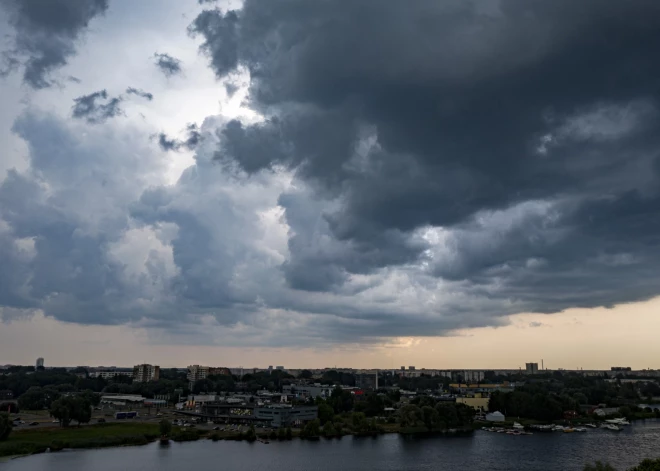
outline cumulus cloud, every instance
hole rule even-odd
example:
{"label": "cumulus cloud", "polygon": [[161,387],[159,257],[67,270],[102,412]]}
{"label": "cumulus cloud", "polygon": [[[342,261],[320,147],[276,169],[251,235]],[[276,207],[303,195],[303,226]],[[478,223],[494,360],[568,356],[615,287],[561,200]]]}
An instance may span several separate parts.
{"label": "cumulus cloud", "polygon": [[[201,51],[222,88],[239,75],[249,76],[250,119],[208,116],[200,126],[191,124],[178,136],[157,134],[160,150],[194,150],[194,162],[173,185],[163,181],[163,153],[121,120],[91,127],[32,109],[17,120],[13,131],[27,144],[29,169],[10,172],[0,187],[0,305],[13,309],[42,309],[47,315],[80,323],[135,323],[183,342],[281,346],[382,342],[386,339],[446,334],[459,329],[506,324],[508,315],[527,312],[551,313],[574,307],[610,306],[659,295],[660,121],[657,82],[660,66],[653,58],[660,45],[660,11],[657,2],[577,1],[529,2],[524,0],[380,2],[366,1],[246,0],[240,10],[207,9],[192,21],[189,31],[201,41]],[[104,120],[112,97],[101,91],[77,99],[78,117],[95,123]],[[167,76],[182,72],[179,60],[156,53],[157,65]]]}
{"label": "cumulus cloud", "polygon": [[133,87],[129,87],[126,89],[126,93],[129,94],[135,95],[139,97],[147,99],[148,101],[152,101],[153,99],[153,94],[145,91],[141,89],[138,89]]}
{"label": "cumulus cloud", "polygon": [[[201,47],[217,77],[222,79],[244,66],[251,75],[250,100],[266,119],[254,125],[231,121],[224,128],[217,160],[236,163],[248,173],[284,166],[313,189],[315,197],[296,207],[283,204],[289,225],[307,211],[315,214],[302,229],[295,227],[289,240],[290,258],[283,266],[290,287],[334,292],[353,275],[374,274],[387,267],[421,264],[436,278],[461,282],[490,296],[517,302],[517,309],[550,312],[573,306],[593,306],[646,298],[658,294],[650,282],[636,280],[658,263],[651,240],[658,230],[653,218],[640,216],[634,221],[643,239],[623,235],[626,226],[616,208],[627,207],[634,214],[657,206],[658,160],[657,65],[647,58],[660,43],[658,5],[650,1],[624,5],[618,2],[500,2],[423,2],[374,6],[368,2],[269,2],[247,0],[239,11],[204,10],[189,27],[204,40]],[[604,261],[620,251],[643,263],[630,263],[615,272],[603,272]],[[620,32],[615,45],[593,40],[613,30]],[[443,236],[433,243],[418,236],[429,229]],[[606,213],[611,219],[609,229],[598,223]],[[652,18],[640,30],[633,26],[642,18]]]}
{"label": "cumulus cloud", "polygon": [[176,75],[181,74],[183,69],[182,68],[180,60],[168,54],[164,53],[154,53],[155,63],[158,68],[166,77],[170,77]]}
{"label": "cumulus cloud", "polygon": [[106,90],[101,90],[88,95],[84,95],[74,99],[74,104],[72,108],[72,117],[78,119],[83,119],[92,124],[104,123],[107,119],[122,115],[123,111],[120,106],[122,99],[121,97],[109,97]]}
{"label": "cumulus cloud", "polygon": [[158,134],[158,144],[163,151],[178,151],[182,149],[190,150],[194,150],[200,142],[201,138],[202,138],[200,130],[195,123],[189,123],[185,128],[186,137],[182,140],[173,138],[169,138],[166,134],[162,133]]}
{"label": "cumulus cloud", "polygon": [[0,4],[9,14],[10,22],[14,29],[13,46],[6,54],[8,68],[12,69],[24,65],[23,79],[26,84],[36,89],[46,88],[54,84],[49,74],[67,64],[69,58],[75,54],[78,42],[88,28],[93,19],[104,14],[109,6],[107,0],[52,0],[48,1],[32,0],[2,0]]}

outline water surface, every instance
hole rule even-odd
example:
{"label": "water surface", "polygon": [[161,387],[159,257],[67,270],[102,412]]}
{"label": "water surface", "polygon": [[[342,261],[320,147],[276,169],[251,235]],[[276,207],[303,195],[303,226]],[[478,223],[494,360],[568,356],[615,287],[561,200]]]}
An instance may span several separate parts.
{"label": "water surface", "polygon": [[610,462],[620,471],[632,466],[646,457],[660,458],[660,420],[648,420],[633,424],[620,433],[594,429],[582,434],[538,433],[531,436],[513,436],[479,431],[469,437],[439,438],[408,438],[393,434],[372,438],[345,437],[339,440],[272,442],[270,444],[206,440],[186,443],[172,443],[168,448],[155,443],[142,447],[130,447],[50,453],[23,458],[0,464],[0,471],[125,471],[191,471],[215,469],[242,471],[347,471],[368,470],[391,471],[452,470],[542,470],[552,471],[581,470],[585,463],[599,459]]}

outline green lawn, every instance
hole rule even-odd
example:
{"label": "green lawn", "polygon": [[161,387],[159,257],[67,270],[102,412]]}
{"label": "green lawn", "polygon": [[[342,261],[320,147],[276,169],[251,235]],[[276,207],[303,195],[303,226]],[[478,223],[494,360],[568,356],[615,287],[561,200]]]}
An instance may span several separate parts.
{"label": "green lawn", "polygon": [[14,430],[7,441],[0,442],[0,456],[6,456],[28,454],[44,452],[48,448],[55,450],[66,448],[89,448],[128,445],[140,445],[148,443],[159,436],[158,424],[136,423],[115,423],[63,428],[56,427],[50,428],[42,428],[27,430]]}

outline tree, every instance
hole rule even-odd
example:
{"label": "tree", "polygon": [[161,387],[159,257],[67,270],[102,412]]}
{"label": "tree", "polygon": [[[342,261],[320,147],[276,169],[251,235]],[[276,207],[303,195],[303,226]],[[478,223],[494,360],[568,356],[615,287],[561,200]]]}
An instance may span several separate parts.
{"label": "tree", "polygon": [[71,416],[72,419],[77,421],[79,426],[84,423],[89,423],[91,419],[92,411],[92,406],[86,398],[76,397],[74,399],[73,397]]}
{"label": "tree", "polygon": [[324,402],[318,405],[318,417],[322,425],[324,425],[328,422],[333,420],[334,414],[334,410],[331,406]]}
{"label": "tree", "polygon": [[7,413],[0,413],[0,441],[6,440],[11,432],[12,428],[12,423]]}
{"label": "tree", "polygon": [[60,393],[50,387],[49,388],[31,387],[23,394],[18,399],[18,403],[21,410],[41,410],[49,408],[53,401],[59,398]]}
{"label": "tree", "polygon": [[639,465],[635,467],[630,469],[629,471],[660,471],[660,459],[654,459],[656,460],[648,459],[644,459]]}
{"label": "tree", "polygon": [[593,465],[589,464],[585,465],[585,466],[582,471],[616,471],[616,469],[610,465],[606,463],[603,463],[599,461],[596,461]]}
{"label": "tree", "polygon": [[170,421],[166,419],[162,419],[159,423],[159,426],[161,437],[166,437],[170,434],[172,429],[172,425]]}
{"label": "tree", "polygon": [[328,421],[323,427],[323,435],[326,437],[332,437],[337,435],[336,429],[331,421]]}
{"label": "tree", "polygon": [[422,418],[425,425],[429,431],[436,429],[440,424],[440,415],[437,410],[431,406],[422,406],[421,412],[422,410]]}
{"label": "tree", "polygon": [[357,432],[364,432],[368,431],[369,427],[365,414],[361,412],[356,412],[352,414],[352,423],[353,429]]}
{"label": "tree", "polygon": [[320,436],[320,422],[317,418],[308,422],[301,431],[300,436],[302,438],[314,438]]}
{"label": "tree", "polygon": [[414,427],[418,426],[421,421],[422,423],[422,412],[420,408],[413,404],[409,404],[404,406],[399,410],[400,420],[400,425],[403,427]]}
{"label": "tree", "polygon": [[66,397],[58,399],[51,404],[50,411],[51,416],[56,418],[59,422],[61,427],[68,427],[71,421],[71,408],[68,403]]}
{"label": "tree", "polygon": [[311,379],[313,375],[311,371],[305,369],[301,371],[299,375],[299,378],[306,379]]}
{"label": "tree", "polygon": [[64,396],[52,403],[50,410],[50,415],[58,419],[62,427],[68,427],[71,421],[74,420],[78,422],[78,425],[89,422],[91,419],[91,404],[83,397]]}
{"label": "tree", "polygon": [[291,440],[292,438],[292,431],[290,427],[287,427],[285,433],[285,437],[287,440]]}

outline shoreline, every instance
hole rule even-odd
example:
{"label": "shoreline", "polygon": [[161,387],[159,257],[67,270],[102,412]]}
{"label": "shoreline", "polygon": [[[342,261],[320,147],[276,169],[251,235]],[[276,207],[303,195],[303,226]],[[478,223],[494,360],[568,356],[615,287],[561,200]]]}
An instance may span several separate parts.
{"label": "shoreline", "polygon": [[[57,452],[65,450],[116,448],[130,446],[142,446],[161,441],[165,447],[171,442],[180,443],[190,441],[208,440],[213,441],[243,441],[267,443],[294,440],[329,440],[340,439],[346,436],[357,437],[375,437],[388,434],[399,434],[403,436],[439,437],[469,435],[482,428],[482,423],[475,423],[471,428],[431,431],[419,428],[411,429],[402,429],[398,427],[391,427],[384,430],[365,433],[347,432],[337,436],[300,438],[300,430],[294,431],[292,437],[288,439],[271,438],[263,433],[250,438],[244,433],[195,429],[189,430],[177,428],[165,443],[159,434],[157,424],[122,423],[120,424],[97,424],[80,427],[58,428],[15,432],[7,441],[0,443],[0,463],[47,452]],[[656,418],[642,418],[634,420],[660,420]]]}

